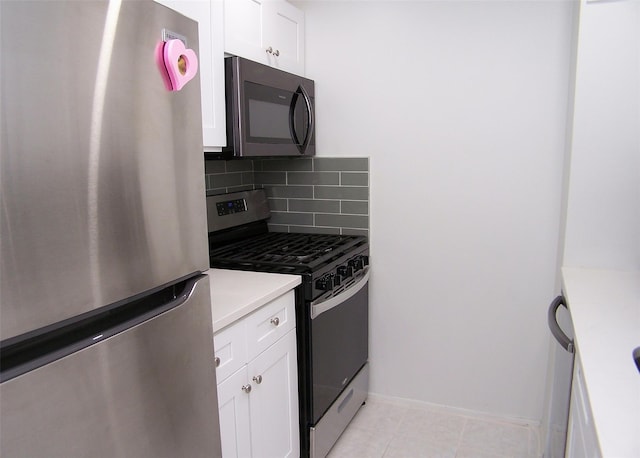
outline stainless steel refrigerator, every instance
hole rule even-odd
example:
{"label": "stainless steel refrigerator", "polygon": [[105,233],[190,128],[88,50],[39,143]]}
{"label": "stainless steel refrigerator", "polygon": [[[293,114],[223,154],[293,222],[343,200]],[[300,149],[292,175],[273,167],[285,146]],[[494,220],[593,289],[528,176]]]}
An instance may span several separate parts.
{"label": "stainless steel refrigerator", "polygon": [[[187,82],[185,75],[196,71],[197,23],[149,0],[121,1],[1,1],[0,6],[0,333],[0,455],[4,457],[219,457],[220,446],[209,284],[204,272],[208,267],[208,257],[199,77]],[[170,69],[163,50],[169,43],[182,45],[175,68]],[[172,70],[183,76],[179,91],[167,74]]]}

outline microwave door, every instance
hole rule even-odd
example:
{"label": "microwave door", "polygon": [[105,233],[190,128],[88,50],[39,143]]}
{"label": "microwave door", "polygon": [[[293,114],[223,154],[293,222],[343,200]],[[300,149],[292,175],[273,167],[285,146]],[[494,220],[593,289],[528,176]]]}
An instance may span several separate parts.
{"label": "microwave door", "polygon": [[[313,130],[314,122],[313,110],[311,100],[306,90],[301,85],[292,95],[289,115],[290,129],[292,139],[301,154],[304,154],[309,146]],[[303,106],[304,110],[303,116],[299,116],[300,112],[297,108],[300,96],[305,104]],[[301,142],[297,127],[302,127],[304,136]]]}

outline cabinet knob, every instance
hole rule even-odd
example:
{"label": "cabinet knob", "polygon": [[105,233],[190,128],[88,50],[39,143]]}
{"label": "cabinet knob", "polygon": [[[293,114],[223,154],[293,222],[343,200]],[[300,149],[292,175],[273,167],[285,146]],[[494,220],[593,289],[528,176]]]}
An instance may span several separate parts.
{"label": "cabinet knob", "polygon": [[252,388],[250,384],[248,384],[241,387],[241,388],[246,394],[250,393]]}
{"label": "cabinet knob", "polygon": [[280,321],[278,317],[275,317],[270,320],[270,323],[277,327],[279,325]]}
{"label": "cabinet knob", "polygon": [[257,383],[257,384],[261,384],[262,380],[262,376],[260,375],[258,375],[253,377],[253,381]]}
{"label": "cabinet knob", "polygon": [[276,49],[273,53],[276,57],[280,55],[279,50]]}
{"label": "cabinet knob", "polygon": [[270,45],[266,50],[267,53],[272,54],[273,54],[273,49]]}
{"label": "cabinet knob", "polygon": [[220,358],[219,357],[215,357],[214,362],[215,360],[215,367],[219,367],[221,362]]}

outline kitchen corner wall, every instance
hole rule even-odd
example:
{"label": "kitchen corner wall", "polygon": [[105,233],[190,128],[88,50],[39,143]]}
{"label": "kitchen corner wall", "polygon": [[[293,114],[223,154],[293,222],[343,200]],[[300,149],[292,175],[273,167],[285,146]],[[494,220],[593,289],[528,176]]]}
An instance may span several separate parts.
{"label": "kitchen corner wall", "polygon": [[558,232],[560,227],[562,178],[572,37],[573,1],[463,1],[395,2],[391,1],[329,2],[292,1],[305,12],[305,71],[316,83],[317,157],[368,157],[370,166],[370,245],[372,264],[370,287],[370,392],[379,394],[506,417],[540,421],[543,409],[548,350],[551,340],[546,323],[546,305],[559,292],[555,287]]}
{"label": "kitchen corner wall", "polygon": [[206,185],[208,195],[262,188],[266,191],[272,212],[269,226],[271,231],[288,232],[327,233],[353,235],[369,235],[369,158],[324,158],[300,158],[212,161],[205,161]]}

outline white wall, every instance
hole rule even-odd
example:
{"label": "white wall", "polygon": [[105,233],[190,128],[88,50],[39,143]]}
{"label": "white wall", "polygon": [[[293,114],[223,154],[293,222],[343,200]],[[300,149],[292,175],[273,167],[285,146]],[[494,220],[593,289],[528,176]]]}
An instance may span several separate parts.
{"label": "white wall", "polygon": [[583,2],[580,13],[579,39],[575,85],[576,89],[564,257],[564,266],[632,270],[640,270],[640,1]]}
{"label": "white wall", "polygon": [[306,75],[316,80],[317,144],[318,156],[369,156],[371,169],[371,242],[373,273],[371,288],[370,357],[372,369],[371,392],[496,414],[536,420],[541,419],[549,338],[546,326],[546,306],[557,292],[554,288],[570,51],[571,3],[563,1],[507,2],[471,1],[386,2],[302,1],[295,4],[306,11]]}

